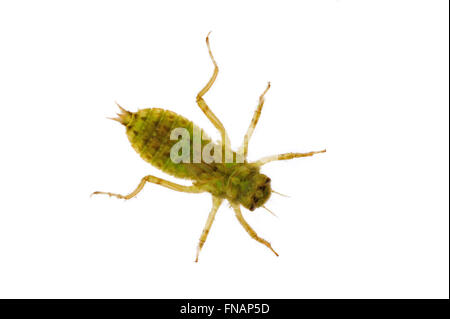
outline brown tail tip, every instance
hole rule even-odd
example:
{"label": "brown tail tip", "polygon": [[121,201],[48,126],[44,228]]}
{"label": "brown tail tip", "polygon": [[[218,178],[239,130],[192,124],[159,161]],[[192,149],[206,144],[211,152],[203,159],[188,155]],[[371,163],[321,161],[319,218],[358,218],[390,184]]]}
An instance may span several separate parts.
{"label": "brown tail tip", "polygon": [[110,118],[108,119],[114,120],[126,126],[131,120],[132,113],[126,110],[122,107],[116,102],[115,102],[118,107],[119,107],[121,112],[116,115],[119,116],[114,118]]}

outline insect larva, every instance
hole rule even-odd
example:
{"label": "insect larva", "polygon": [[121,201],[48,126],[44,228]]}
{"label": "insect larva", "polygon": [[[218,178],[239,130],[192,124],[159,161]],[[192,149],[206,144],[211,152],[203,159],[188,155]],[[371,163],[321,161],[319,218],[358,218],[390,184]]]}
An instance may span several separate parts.
{"label": "insect larva", "polygon": [[[180,128],[186,130],[190,141],[196,139],[196,132],[200,132],[200,155],[211,143],[208,138],[200,128],[186,118],[171,111],[158,108],[141,109],[136,112],[130,112],[118,105],[121,111],[115,119],[125,126],[127,135],[132,146],[143,159],[164,172],[175,177],[192,180],[192,185],[188,186],[181,185],[150,175],[143,177],[136,189],[127,195],[123,195],[106,192],[96,192],[92,194],[105,194],[128,200],[137,195],[147,182],[155,183],[180,192],[194,193],[209,192],[212,196],[212,208],[198,243],[196,261],[208,235],[218,209],[224,200],[228,201],[233,209],[239,222],[252,238],[268,247],[274,254],[278,255],[269,242],[259,237],[245,220],[241,212],[240,205],[252,211],[264,205],[272,193],[270,178],[260,172],[260,167],[269,162],[311,156],[318,153],[322,153],[327,150],[305,153],[288,153],[265,157],[253,162],[247,162],[248,143],[258,122],[264,102],[264,96],[271,86],[269,82],[267,87],[261,95],[257,106],[241,147],[238,152],[230,152],[232,161],[224,162],[222,154],[219,161],[208,161],[203,158],[198,162],[192,162],[196,154],[195,148],[189,148],[188,161],[176,162],[171,157],[171,150],[178,142],[170,138],[172,130]],[[214,65],[214,73],[204,88],[198,93],[196,101],[199,107],[221,134],[221,144],[211,144],[214,150],[222,150],[226,153],[230,144],[226,130],[221,122],[210,109],[203,98],[215,81],[218,73],[218,66],[211,52],[208,33],[206,41],[210,57]],[[244,160],[238,161],[239,155]]]}

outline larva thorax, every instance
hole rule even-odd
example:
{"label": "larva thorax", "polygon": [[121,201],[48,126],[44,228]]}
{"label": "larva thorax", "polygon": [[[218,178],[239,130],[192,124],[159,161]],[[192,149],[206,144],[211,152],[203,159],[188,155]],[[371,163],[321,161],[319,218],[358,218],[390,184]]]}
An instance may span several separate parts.
{"label": "larva thorax", "polygon": [[[239,203],[251,211],[263,205],[271,195],[270,178],[259,172],[259,166],[251,163],[207,163],[202,160],[200,163],[192,163],[194,148],[190,147],[190,163],[175,163],[171,160],[170,153],[172,147],[176,144],[178,140],[170,140],[170,133],[176,128],[185,128],[189,133],[192,142],[195,128],[201,131],[201,150],[211,141],[208,136],[190,120],[172,111],[158,108],[141,109],[134,113],[121,108],[121,112],[115,120],[126,126],[126,132],[131,145],[142,158],[157,168],[174,177],[193,180],[195,185],[217,197],[225,198],[234,203]],[[236,158],[234,151],[232,156]]]}

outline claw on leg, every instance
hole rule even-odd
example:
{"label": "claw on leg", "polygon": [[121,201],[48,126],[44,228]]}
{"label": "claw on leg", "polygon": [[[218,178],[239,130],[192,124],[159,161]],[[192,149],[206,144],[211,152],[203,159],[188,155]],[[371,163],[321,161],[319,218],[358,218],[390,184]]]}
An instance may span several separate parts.
{"label": "claw on leg", "polygon": [[127,200],[131,198],[132,198],[129,193],[129,195],[124,195],[113,193],[108,192],[94,191],[90,196],[101,194],[107,195],[111,197],[116,197],[120,199],[124,199]]}

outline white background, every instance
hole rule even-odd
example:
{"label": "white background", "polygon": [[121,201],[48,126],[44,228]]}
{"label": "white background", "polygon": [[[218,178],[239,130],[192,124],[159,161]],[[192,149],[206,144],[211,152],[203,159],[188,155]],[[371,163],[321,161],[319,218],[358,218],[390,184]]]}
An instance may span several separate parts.
{"label": "white background", "polygon": [[[449,281],[448,148],[448,1],[349,1],[1,1],[0,6],[1,173],[0,186],[0,298],[22,297],[95,298],[231,298],[448,298]],[[193,120],[216,139],[220,136],[195,104],[195,95],[213,73],[204,40],[211,29],[211,46],[221,69],[217,81],[205,99],[227,128],[235,148],[240,144],[260,95],[269,79],[272,83],[260,121],[250,145],[250,159],[283,152],[327,149],[327,153],[310,158],[268,164],[262,171],[271,177],[274,190],[291,195],[291,199],[274,195],[267,204],[280,218],[275,218],[263,210],[243,213],[258,233],[271,242],[281,255],[277,259],[267,248],[249,238],[227,205],[222,205],[197,265],[194,261],[196,245],[212,203],[208,194],[182,194],[149,184],[138,197],[127,202],[109,197],[88,197],[95,190],[126,193],[134,189],[141,177],[151,174],[176,181],[142,161],[130,146],[122,126],[105,118],[116,113],[115,99],[129,110],[156,106],[170,109]]]}

